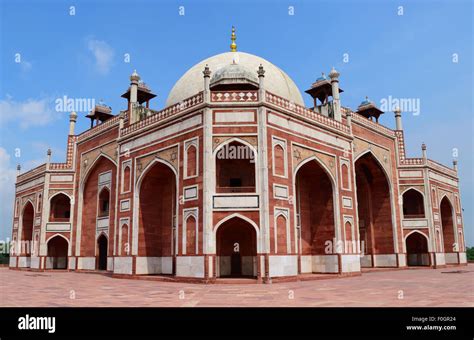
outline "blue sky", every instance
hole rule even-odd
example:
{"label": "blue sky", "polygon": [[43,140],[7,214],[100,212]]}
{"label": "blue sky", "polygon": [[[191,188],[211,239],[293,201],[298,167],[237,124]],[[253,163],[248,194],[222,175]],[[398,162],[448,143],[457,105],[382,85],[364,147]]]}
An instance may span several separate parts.
{"label": "blue sky", "polygon": [[[55,111],[55,100],[59,97],[101,99],[113,108],[114,113],[126,108],[126,102],[120,96],[128,86],[128,77],[135,68],[158,96],[152,103],[152,108],[161,109],[172,86],[187,69],[208,56],[228,51],[231,25],[237,26],[237,49],[264,57],[286,71],[303,92],[323,72],[328,73],[333,65],[341,72],[340,85],[345,90],[341,98],[342,104],[355,109],[365,96],[378,103],[384,98],[412,98],[420,101],[420,115],[404,112],[403,119],[408,155],[415,158],[421,155],[420,146],[424,141],[428,146],[428,157],[451,166],[453,148],[457,148],[467,244],[474,247],[473,214],[473,55],[473,1],[246,1],[161,1],[20,1],[0,0],[0,51],[0,240],[10,236],[13,189],[16,163],[27,169],[44,162],[47,147],[53,148],[53,161],[64,161],[69,113]],[[381,119],[381,124],[394,127],[393,113],[387,112]],[[77,131],[83,131],[89,124],[80,111]],[[130,54],[130,63],[125,62],[125,54]],[[17,147],[21,152],[20,158],[14,153]],[[304,94],[307,105],[311,104],[308,96]],[[184,15],[180,15],[180,6],[184,6]]]}

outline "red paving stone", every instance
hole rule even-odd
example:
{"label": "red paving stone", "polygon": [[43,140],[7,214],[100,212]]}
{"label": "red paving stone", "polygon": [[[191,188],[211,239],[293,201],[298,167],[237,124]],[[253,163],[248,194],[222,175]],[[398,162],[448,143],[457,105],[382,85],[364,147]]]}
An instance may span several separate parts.
{"label": "red paving stone", "polygon": [[[281,306],[299,306],[318,307],[341,306],[349,307],[364,306],[378,307],[387,306],[401,307],[414,306],[442,307],[455,306],[474,307],[474,263],[467,266],[433,269],[401,270],[365,273],[361,276],[311,281],[286,282],[270,284],[195,284],[138,280],[119,279],[100,274],[65,272],[35,272],[11,270],[7,268],[0,268],[0,306],[40,306],[104,306],[109,307],[144,306],[167,307],[242,306],[268,307]],[[399,299],[402,293],[404,298]]]}

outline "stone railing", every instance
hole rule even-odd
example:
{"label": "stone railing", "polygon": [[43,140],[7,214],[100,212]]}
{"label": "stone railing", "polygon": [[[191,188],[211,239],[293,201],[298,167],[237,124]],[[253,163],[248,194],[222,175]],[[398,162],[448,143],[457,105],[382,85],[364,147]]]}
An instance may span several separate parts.
{"label": "stone railing", "polygon": [[180,103],[175,104],[153,114],[148,117],[133,124],[121,130],[121,137],[126,136],[145,127],[172,116],[177,114],[185,110],[198,105],[203,102],[203,92],[199,92],[199,93],[195,95],[184,100]]}
{"label": "stone railing", "polygon": [[343,115],[347,114],[347,111],[349,111],[351,115],[353,121],[382,133],[391,137],[395,137],[395,132],[391,129],[384,126],[378,123],[376,123],[370,120],[363,116],[349,110],[347,108],[343,108],[342,111]]}
{"label": "stone railing", "polygon": [[258,91],[211,91],[211,102],[258,102]]}
{"label": "stone railing", "polygon": [[266,91],[265,94],[265,99],[267,102],[283,108],[295,113],[301,116],[305,117],[322,124],[336,129],[346,133],[351,132],[348,126],[331,118],[325,116],[294,103],[288,100],[278,96]]}
{"label": "stone railing", "polygon": [[50,165],[49,169],[52,170],[66,170],[71,169],[71,164],[63,163],[50,163]]}
{"label": "stone railing", "polygon": [[46,171],[46,164],[42,164],[42,165],[36,167],[30,170],[29,171],[19,175],[17,178],[17,183],[27,180],[36,176],[37,175],[42,173]]}
{"label": "stone railing", "polygon": [[109,129],[115,125],[119,123],[119,119],[120,115],[117,115],[100,124],[97,125],[88,130],[85,131],[77,136],[77,142],[81,142],[102,132],[105,130]]}
{"label": "stone railing", "polygon": [[438,171],[442,173],[444,173],[457,178],[458,177],[457,172],[453,169],[447,166],[435,161],[428,159],[427,162],[429,167],[433,168],[433,169]]}
{"label": "stone railing", "polygon": [[401,165],[424,165],[425,163],[423,158],[403,158],[405,159],[401,159],[400,162]]}

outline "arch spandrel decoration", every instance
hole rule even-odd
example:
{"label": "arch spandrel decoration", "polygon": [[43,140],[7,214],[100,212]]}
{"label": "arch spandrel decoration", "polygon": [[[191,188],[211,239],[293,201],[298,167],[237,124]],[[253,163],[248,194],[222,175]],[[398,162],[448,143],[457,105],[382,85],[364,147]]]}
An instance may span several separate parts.
{"label": "arch spandrel decoration", "polygon": [[375,145],[363,140],[354,137],[354,144],[353,149],[354,159],[356,159],[362,154],[369,150],[375,155],[381,165],[389,176],[392,178],[391,161],[389,151],[379,146]]}
{"label": "arch spandrel decoration", "polygon": [[454,204],[454,197],[452,192],[448,191],[438,188],[438,204],[441,204],[441,202],[444,196],[446,196],[449,200],[454,210],[455,205]]}
{"label": "arch spandrel decoration", "polygon": [[71,198],[73,195],[73,190],[71,189],[50,189],[48,195],[48,199],[49,199],[56,194],[60,192],[64,193],[70,196]]}
{"label": "arch spandrel decoration", "polygon": [[34,193],[29,195],[21,197],[21,208],[22,206],[23,208],[27,201],[31,201],[32,202],[34,207],[36,207],[36,193]]}
{"label": "arch spandrel decoration", "polygon": [[81,161],[80,170],[81,178],[81,184],[86,174],[91,166],[98,157],[102,154],[109,158],[114,160],[116,164],[118,159],[117,148],[117,144],[114,142],[107,144],[102,147],[83,154]]}
{"label": "arch spandrel decoration", "polygon": [[136,178],[139,179],[144,169],[146,169],[151,162],[157,158],[165,161],[173,167],[178,174],[179,167],[178,146],[174,146],[166,149],[165,150],[161,150],[155,153],[147,155],[143,157],[137,158],[136,163],[136,173],[137,171]]}
{"label": "arch spandrel decoration", "polygon": [[400,185],[400,193],[403,193],[409,190],[410,189],[415,189],[419,191],[424,194],[425,192],[425,187],[422,185]]}
{"label": "arch spandrel decoration", "polygon": [[293,150],[292,154],[293,160],[293,173],[300,163],[304,162],[307,159],[311,157],[315,157],[321,161],[326,167],[330,172],[334,179],[336,176],[336,161],[335,156],[331,156],[317,151],[305,148],[298,146],[293,146]]}
{"label": "arch spandrel decoration", "polygon": [[[213,139],[213,151],[228,140],[236,138],[237,137],[229,136],[215,136]],[[258,143],[257,137],[253,136],[238,136],[237,139],[240,139],[248,143],[257,149]]]}

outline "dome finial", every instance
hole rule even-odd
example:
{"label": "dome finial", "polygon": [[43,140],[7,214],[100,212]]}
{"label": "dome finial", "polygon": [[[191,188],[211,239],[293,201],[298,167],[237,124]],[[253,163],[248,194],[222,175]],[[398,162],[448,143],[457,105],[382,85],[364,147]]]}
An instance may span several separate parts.
{"label": "dome finial", "polygon": [[236,27],[232,26],[232,30],[231,39],[232,42],[230,46],[231,50],[231,52],[236,52],[237,50],[237,46],[235,42],[236,40],[235,28]]}

